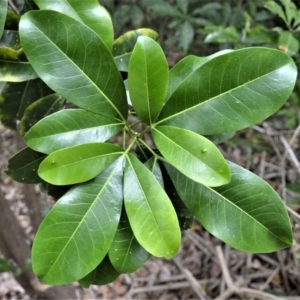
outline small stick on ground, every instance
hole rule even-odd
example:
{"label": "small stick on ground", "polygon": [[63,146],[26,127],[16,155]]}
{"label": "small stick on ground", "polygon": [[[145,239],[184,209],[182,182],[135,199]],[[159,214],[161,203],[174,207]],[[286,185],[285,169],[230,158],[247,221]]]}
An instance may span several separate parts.
{"label": "small stick on ground", "polygon": [[193,290],[199,298],[199,299],[204,300],[209,299],[205,292],[204,292],[196,279],[193,275],[188,269],[184,268],[178,259],[179,258],[174,258],[173,260],[182,273],[186,276],[186,278]]}

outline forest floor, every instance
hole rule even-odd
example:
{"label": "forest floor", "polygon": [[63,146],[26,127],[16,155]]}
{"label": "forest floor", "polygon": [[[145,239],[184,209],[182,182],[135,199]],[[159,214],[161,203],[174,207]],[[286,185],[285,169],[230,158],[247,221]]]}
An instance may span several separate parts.
{"label": "forest floor", "polygon": [[[158,299],[162,300],[189,299],[300,299],[300,195],[292,192],[286,188],[288,184],[300,179],[300,126],[292,129],[282,129],[280,118],[269,120],[250,129],[239,132],[232,140],[223,144],[220,148],[226,158],[237,163],[262,177],[272,185],[284,201],[289,213],[294,234],[294,242],[292,247],[275,253],[267,254],[249,254],[234,249],[226,245],[205,231],[199,223],[195,222],[192,228],[183,233],[182,247],[178,255],[173,259],[168,261],[163,259],[152,258],[139,270],[132,274],[121,275],[114,283],[104,286],[92,286],[88,289],[83,289],[78,285],[74,285],[79,299]],[[12,209],[29,238],[33,239],[32,228],[23,197],[23,186],[7,177],[4,171],[7,161],[17,150],[13,132],[4,128],[0,122],[0,140],[2,151],[0,155],[0,161],[2,184],[1,188],[10,204]],[[0,278],[0,299],[29,299],[22,287],[18,285],[11,273],[1,273]],[[39,195],[44,210],[49,209],[53,202],[44,195]]]}

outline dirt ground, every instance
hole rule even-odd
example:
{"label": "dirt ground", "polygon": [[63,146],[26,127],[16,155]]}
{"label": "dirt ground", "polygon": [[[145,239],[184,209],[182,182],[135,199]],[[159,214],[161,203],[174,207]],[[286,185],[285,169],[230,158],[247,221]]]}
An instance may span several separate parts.
{"label": "dirt ground", "polygon": [[[227,158],[249,169],[259,175],[270,183],[280,195],[286,204],[290,216],[294,234],[294,242],[292,247],[275,253],[267,254],[254,254],[244,253],[231,248],[209,234],[196,221],[190,230],[184,232],[181,251],[175,258],[169,261],[162,259],[152,258],[139,270],[132,274],[121,275],[114,283],[104,286],[92,286],[88,289],[82,289],[79,285],[75,284],[77,299],[155,299],[164,300],[187,299],[300,299],[300,195],[290,191],[286,188],[287,184],[300,179],[300,126],[289,130],[279,126],[273,119],[238,133],[233,140],[228,142],[221,146],[221,150]],[[32,228],[26,206],[23,200],[23,185],[14,182],[4,174],[4,170],[8,158],[16,152],[17,147],[14,137],[15,133],[4,128],[0,122],[0,161],[2,184],[1,188],[10,204],[12,209],[29,238],[33,239]],[[1,273],[0,278],[0,299],[30,299],[9,273]],[[45,195],[40,195],[40,200],[44,210],[48,210],[52,203]]]}

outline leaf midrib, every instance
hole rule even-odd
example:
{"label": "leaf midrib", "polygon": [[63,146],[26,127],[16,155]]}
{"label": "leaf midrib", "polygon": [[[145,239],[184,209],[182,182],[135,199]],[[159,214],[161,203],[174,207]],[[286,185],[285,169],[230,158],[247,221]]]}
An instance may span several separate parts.
{"label": "leaf midrib", "polygon": [[228,199],[220,193],[218,192],[214,189],[208,186],[204,186],[207,188],[212,192],[216,194],[223,199],[230,205],[233,206],[243,214],[247,216],[253,220],[254,222],[258,224],[267,231],[273,235],[277,239],[281,241],[285,244],[287,244],[287,243],[277,236],[260,222],[257,220],[252,216],[250,214],[243,210],[238,206],[234,203],[229,200],[231,199]]}
{"label": "leaf midrib", "polygon": [[[189,152],[184,148],[180,145],[176,143],[171,139],[163,133],[157,129],[155,128],[152,129],[155,130],[160,133],[167,139],[172,143],[176,145],[180,148],[185,152],[190,154],[194,158],[202,163],[215,173],[220,176],[220,174],[218,173],[208,165],[206,164],[192,153]],[[164,126],[167,127],[174,127],[172,126]],[[226,179],[225,177],[221,176],[222,178]],[[174,128],[176,128],[175,126]]]}
{"label": "leaf midrib", "polygon": [[[291,64],[289,63],[284,65],[279,68],[272,71],[254,79],[247,82],[234,88],[227,91],[219,94],[213,97],[202,102],[196,104],[172,115],[164,118],[165,119],[160,120],[154,124],[152,124],[156,126],[168,120],[178,116],[203,105],[218,98],[228,94],[238,89],[246,87],[247,85],[263,78],[269,76],[274,73],[279,71],[282,68],[288,67],[286,66]],[[172,96],[175,92],[181,85],[181,83],[177,88],[170,96],[168,100],[165,104],[166,106]],[[189,75],[192,76],[192,75],[193,74]]]}
{"label": "leaf midrib", "polygon": [[[106,100],[114,109],[118,114],[121,118],[121,120],[125,121],[122,114],[121,113],[110,99],[104,93],[88,75],[64,53],[49,37],[32,22],[30,20],[30,24],[36,28],[36,30],[43,34],[41,35],[48,40],[52,46],[58,50],[61,55],[67,59],[70,63],[72,65],[79,70],[79,74],[83,75],[84,77],[88,79],[88,81],[92,83],[92,84]],[[81,23],[80,24],[84,26],[90,30],[95,34],[96,34],[94,31],[85,25]],[[74,19],[68,16],[70,18],[74,20],[76,19]],[[65,26],[64,21],[63,24]]]}
{"label": "leaf midrib", "polygon": [[129,163],[136,179],[136,180],[138,183],[143,194],[145,199],[147,199],[146,203],[151,213],[153,218],[155,221],[156,225],[159,230],[158,231],[164,243],[167,250],[169,249],[165,240],[163,237],[160,226],[158,224],[157,220],[149,203],[148,199],[145,194],[144,191],[144,190],[141,185],[137,175],[133,166],[130,160],[129,156],[127,156],[127,160]]}

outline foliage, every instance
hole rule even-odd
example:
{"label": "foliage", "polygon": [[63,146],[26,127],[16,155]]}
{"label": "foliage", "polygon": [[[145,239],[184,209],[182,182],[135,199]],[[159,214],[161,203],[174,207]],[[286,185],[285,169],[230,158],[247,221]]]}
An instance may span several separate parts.
{"label": "foliage", "polygon": [[[225,140],[233,136],[235,131],[248,127],[269,117],[283,105],[293,90],[297,75],[296,66],[290,57],[277,50],[260,47],[218,52],[208,57],[187,56],[169,71],[164,52],[155,40],[157,34],[151,30],[145,29],[128,32],[114,42],[111,22],[105,9],[93,0],[85,0],[84,11],[78,1],[72,0],[56,2],[45,0],[35,0],[40,10],[23,11],[19,26],[20,42],[17,47],[23,57],[8,58],[18,65],[17,70],[9,65],[3,69],[2,81],[8,81],[1,96],[1,116],[11,128],[20,118],[25,141],[28,146],[10,160],[7,173],[16,180],[27,183],[40,183],[60,199],[43,220],[33,244],[32,257],[33,270],[42,281],[49,284],[62,284],[78,281],[86,288],[91,284],[105,284],[111,282],[121,273],[133,272],[143,265],[150,256],[173,258],[180,248],[182,230],[187,228],[194,215],[208,231],[235,248],[250,252],[270,252],[290,246],[292,242],[292,234],[288,216],[282,201],[270,186],[257,176],[224,158],[214,142]],[[3,41],[6,54],[14,48],[6,38],[4,29]],[[23,72],[22,62],[26,62],[31,71]],[[178,8],[185,10],[184,1],[177,1]],[[94,22],[99,16],[103,17],[103,22]],[[120,137],[122,142],[113,144]],[[33,71],[37,78],[32,80]]]}

